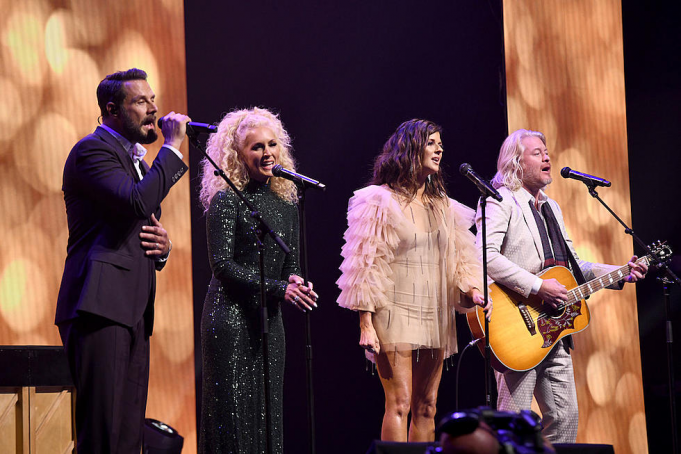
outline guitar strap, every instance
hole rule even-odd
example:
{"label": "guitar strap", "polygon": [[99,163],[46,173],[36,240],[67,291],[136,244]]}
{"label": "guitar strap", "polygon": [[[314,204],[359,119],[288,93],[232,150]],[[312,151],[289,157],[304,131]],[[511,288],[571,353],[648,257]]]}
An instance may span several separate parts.
{"label": "guitar strap", "polygon": [[[576,260],[567,245],[564,239],[563,240],[566,248],[569,261],[575,278],[579,285],[586,283],[586,280]],[[585,299],[590,298],[587,295]]]}

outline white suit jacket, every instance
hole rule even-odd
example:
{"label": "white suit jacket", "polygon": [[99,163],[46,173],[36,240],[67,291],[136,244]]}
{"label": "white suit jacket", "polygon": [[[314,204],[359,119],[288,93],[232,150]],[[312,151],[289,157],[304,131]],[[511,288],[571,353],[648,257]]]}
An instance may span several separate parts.
{"label": "white suit jacket", "polygon": [[[502,203],[487,197],[486,212],[488,276],[494,281],[503,285],[526,297],[530,295],[536,276],[542,269],[544,254],[540,234],[529,204],[532,197],[528,191],[522,188],[515,192],[503,187],[498,189],[503,198]],[[563,216],[559,206],[554,200],[547,197],[548,201],[557,220],[564,238],[573,255],[577,261],[587,281],[618,268],[617,266],[587,262],[579,259],[565,228]],[[480,207],[479,205],[476,215],[476,244],[482,257],[482,223]]]}

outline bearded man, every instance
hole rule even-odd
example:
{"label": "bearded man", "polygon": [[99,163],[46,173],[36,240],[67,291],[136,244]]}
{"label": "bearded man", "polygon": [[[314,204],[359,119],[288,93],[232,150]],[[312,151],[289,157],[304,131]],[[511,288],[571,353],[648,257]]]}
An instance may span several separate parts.
{"label": "bearded man", "polygon": [[185,135],[188,116],[172,112],[164,118],[162,131],[165,141],[151,167],[142,159],[146,151],[142,145],[157,140],[155,95],[147,81],[147,74],[138,68],[107,75],[97,87],[97,96],[103,122],[93,133],[80,140],[71,151],[64,166],[63,185],[69,234],[64,272],[59,293],[55,318],[67,355],[76,390],[76,415],[77,449],[79,453],[140,453],[147,398],[149,373],[149,337],[152,333],[155,291],[155,272],[163,268],[172,246],[160,221],[160,203],[187,169],[178,150]]}
{"label": "bearded man", "polygon": [[[589,281],[620,267],[580,260],[567,233],[561,209],[556,201],[547,196],[545,190],[552,181],[552,164],[544,133],[521,129],[510,134],[502,144],[497,163],[497,172],[491,183],[504,198],[501,202],[488,197],[486,210],[488,274],[491,279],[525,298],[535,294],[548,306],[556,308],[568,300],[568,289],[555,278],[537,276],[542,271],[557,264],[570,268],[578,282]],[[513,412],[529,409],[534,395],[542,412],[543,434],[550,443],[575,443],[578,426],[578,409],[572,359],[570,353],[573,343],[570,335],[560,340],[537,366],[527,371],[508,370],[495,373],[498,392],[498,410]],[[621,289],[625,282],[633,283],[645,277],[648,267],[634,256],[629,262],[630,273],[607,288]],[[482,248],[481,210],[479,205],[476,218],[478,247]]]}

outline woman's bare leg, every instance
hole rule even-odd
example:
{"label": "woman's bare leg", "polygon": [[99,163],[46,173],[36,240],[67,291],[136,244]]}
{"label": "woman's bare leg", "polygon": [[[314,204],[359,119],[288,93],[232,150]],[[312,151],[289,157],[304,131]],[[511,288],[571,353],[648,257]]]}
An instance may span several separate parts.
{"label": "woman's bare leg", "polygon": [[385,412],[383,420],[381,435],[383,441],[407,442],[407,424],[410,407],[412,387],[412,351],[380,351],[377,360],[377,367],[385,395]]}
{"label": "woman's bare leg", "polygon": [[435,426],[434,419],[436,411],[437,395],[441,378],[444,354],[442,350],[421,350],[412,352],[412,388],[411,409],[412,417],[409,429],[409,442],[424,442],[435,441]]}

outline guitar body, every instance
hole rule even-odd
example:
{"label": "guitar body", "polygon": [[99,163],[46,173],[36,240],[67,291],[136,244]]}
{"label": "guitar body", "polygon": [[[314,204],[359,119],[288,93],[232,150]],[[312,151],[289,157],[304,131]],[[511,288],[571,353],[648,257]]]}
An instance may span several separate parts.
{"label": "guitar body", "polygon": [[[545,358],[558,341],[564,337],[584,330],[590,322],[590,313],[585,300],[577,300],[561,309],[554,309],[534,295],[525,298],[501,285],[495,283],[490,285],[490,297],[493,302],[493,313],[489,324],[490,336],[490,347],[493,355],[492,364],[495,369],[501,372],[507,369],[522,371],[534,368]],[[560,266],[547,269],[539,275],[544,279],[555,278],[569,290],[578,286],[574,277],[567,268]],[[485,314],[481,307],[476,307],[476,311],[467,314],[468,323],[474,338],[485,338]],[[484,342],[479,342],[478,345],[484,356]]]}

